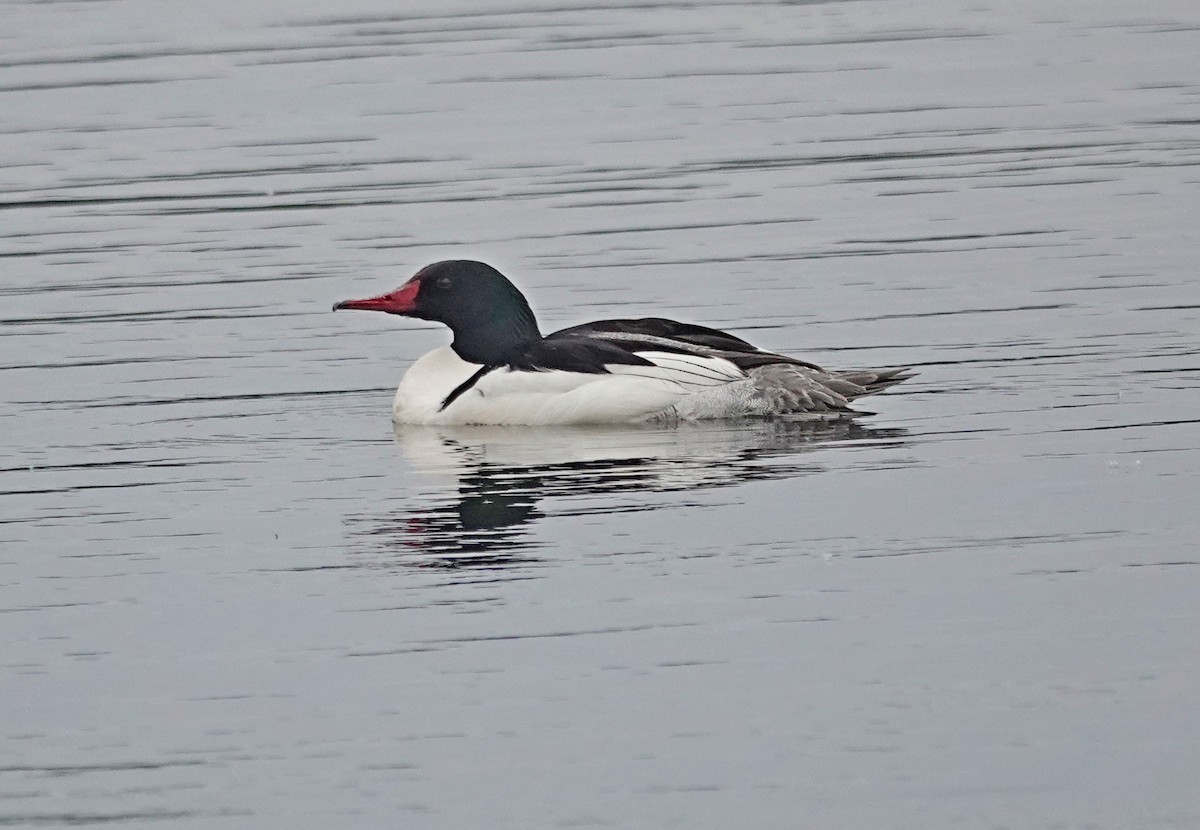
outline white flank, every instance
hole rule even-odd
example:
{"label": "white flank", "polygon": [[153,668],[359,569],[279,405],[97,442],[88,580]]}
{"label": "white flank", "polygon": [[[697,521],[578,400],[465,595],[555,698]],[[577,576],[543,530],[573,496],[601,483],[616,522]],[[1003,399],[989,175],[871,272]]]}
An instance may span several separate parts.
{"label": "white flank", "polygon": [[729,361],[719,358],[658,352],[638,353],[654,366],[611,365],[609,375],[553,371],[534,372],[499,369],[489,372],[442,411],[441,406],[446,397],[475,373],[481,366],[463,361],[448,345],[430,352],[415,362],[401,381],[394,401],[394,418],[398,423],[459,425],[468,424],[521,424],[532,425],[636,422],[661,413],[693,395],[745,380],[747,376]]}

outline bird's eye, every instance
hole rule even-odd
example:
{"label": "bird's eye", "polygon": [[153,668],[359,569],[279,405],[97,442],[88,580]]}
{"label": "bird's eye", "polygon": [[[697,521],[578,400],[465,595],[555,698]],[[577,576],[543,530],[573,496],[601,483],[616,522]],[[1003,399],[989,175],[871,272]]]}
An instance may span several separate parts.
{"label": "bird's eye", "polygon": [[446,276],[440,276],[436,281],[436,285],[440,288],[446,288],[450,287],[451,283],[450,277]]}

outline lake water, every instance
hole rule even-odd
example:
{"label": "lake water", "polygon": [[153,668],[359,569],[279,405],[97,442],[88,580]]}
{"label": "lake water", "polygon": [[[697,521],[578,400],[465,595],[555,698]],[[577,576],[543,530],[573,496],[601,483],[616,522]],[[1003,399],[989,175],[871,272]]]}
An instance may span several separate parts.
{"label": "lake water", "polygon": [[[1178,2],[541,3],[17,1],[4,5],[0,114],[0,826],[540,828],[1200,828],[1200,280],[1200,6]],[[483,258],[525,289],[547,330],[599,317],[657,314],[720,327],[831,367],[914,365],[920,376],[869,402],[877,416],[841,426],[737,422],[660,428],[391,430],[391,392],[408,363],[448,338],[441,328],[379,315],[330,314],[333,301],[392,289],[429,261]]]}

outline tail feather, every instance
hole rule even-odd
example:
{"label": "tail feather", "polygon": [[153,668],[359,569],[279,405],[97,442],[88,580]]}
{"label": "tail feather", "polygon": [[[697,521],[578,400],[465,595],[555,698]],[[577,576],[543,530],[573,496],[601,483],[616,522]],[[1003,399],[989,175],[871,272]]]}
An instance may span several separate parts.
{"label": "tail feather", "polygon": [[[878,393],[917,375],[909,367],[890,369],[872,369],[841,371],[833,374],[827,385],[849,399]],[[846,385],[858,388],[848,391],[842,391]]]}
{"label": "tail feather", "polygon": [[907,369],[854,370],[843,372],[829,372],[796,364],[775,362],[752,369],[748,373],[755,383],[756,396],[753,411],[759,414],[839,414],[853,416],[871,414],[850,408],[850,404],[854,399],[879,392],[912,376],[912,372]]}

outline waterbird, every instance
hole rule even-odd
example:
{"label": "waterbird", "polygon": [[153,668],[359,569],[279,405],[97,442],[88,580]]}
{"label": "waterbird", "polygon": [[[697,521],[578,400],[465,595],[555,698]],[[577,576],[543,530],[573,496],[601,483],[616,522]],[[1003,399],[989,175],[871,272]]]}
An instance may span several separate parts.
{"label": "waterbird", "polygon": [[835,418],[873,414],[850,408],[852,400],[882,391],[914,375],[909,368],[828,371],[810,362],[762,350],[726,331],[657,317],[603,320],[577,325],[543,336],[526,297],[508,278],[483,261],[447,260],[427,265],[395,291],[368,298],[339,301],[332,309],[370,310],[442,323],[451,329],[453,341],[418,358],[402,377],[393,402],[394,422],[418,425],[574,425],[760,417]]}

